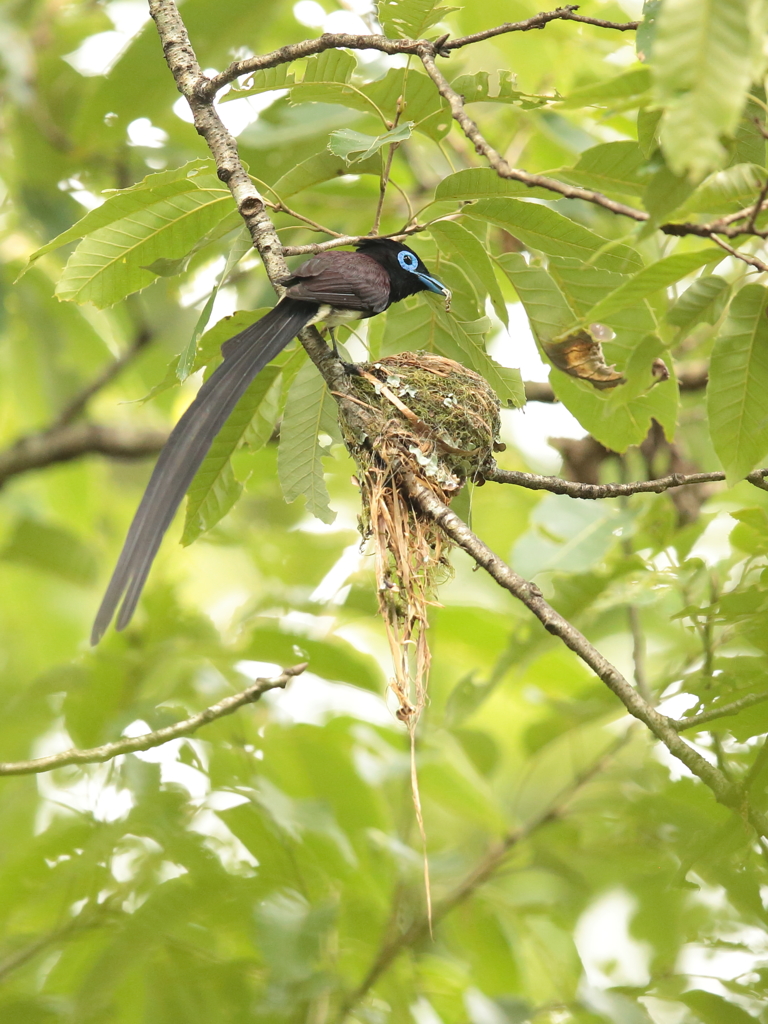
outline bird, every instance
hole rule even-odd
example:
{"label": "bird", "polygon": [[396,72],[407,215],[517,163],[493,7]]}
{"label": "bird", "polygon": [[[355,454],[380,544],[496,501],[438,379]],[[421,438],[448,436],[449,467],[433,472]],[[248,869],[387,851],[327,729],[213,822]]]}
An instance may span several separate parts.
{"label": "bird", "polygon": [[413,250],[395,239],[377,238],[358,241],[355,251],[324,251],[303,262],[279,282],[284,288],[283,298],[265,316],[222,344],[223,361],[201,387],[192,403],[180,418],[163,447],[128,532],[126,540],[96,616],[91,635],[91,645],[98,644],[117,612],[116,630],[123,630],[130,622],[166,530],[214,440],[238,402],[256,376],[305,327],[323,321],[335,345],[334,328],[340,324],[379,315],[392,304],[423,290],[444,295],[448,307],[451,291],[432,274]]}

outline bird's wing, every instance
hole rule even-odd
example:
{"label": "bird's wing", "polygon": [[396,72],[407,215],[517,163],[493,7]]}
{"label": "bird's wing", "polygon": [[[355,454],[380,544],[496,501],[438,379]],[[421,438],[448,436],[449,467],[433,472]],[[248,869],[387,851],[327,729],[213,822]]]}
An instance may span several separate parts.
{"label": "bird's wing", "polygon": [[346,309],[359,310],[369,315],[383,311],[390,303],[390,277],[385,268],[372,258],[361,253],[329,251],[321,253],[304,263],[285,282],[287,296]]}
{"label": "bird's wing", "polygon": [[217,434],[254,378],[317,313],[317,304],[286,298],[261,319],[230,341],[237,343],[226,352],[224,361],[201,387],[195,399],[175,426],[159,457],[144,495],[131,525],[121,554],[95,620],[91,640],[92,644],[97,643],[105,631],[122,599],[116,629],[123,629],[131,619],[156,553],[178,507]]}

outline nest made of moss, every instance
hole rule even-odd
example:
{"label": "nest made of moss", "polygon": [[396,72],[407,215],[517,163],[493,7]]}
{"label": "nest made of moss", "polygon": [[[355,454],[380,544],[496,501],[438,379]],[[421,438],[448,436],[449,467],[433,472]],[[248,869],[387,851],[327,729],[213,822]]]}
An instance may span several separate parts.
{"label": "nest made of moss", "polygon": [[356,402],[365,407],[374,426],[362,439],[341,413],[345,442],[358,467],[362,501],[361,531],[374,547],[378,599],[393,657],[394,678],[390,684],[399,702],[398,716],[412,729],[425,702],[430,655],[426,634],[428,605],[433,604],[436,587],[449,570],[446,555],[448,544],[438,527],[411,504],[401,485],[404,472],[414,474],[447,504],[469,480],[491,462],[498,432],[500,402],[482,376],[447,358],[423,351],[385,357],[374,363],[358,365],[350,379]]}

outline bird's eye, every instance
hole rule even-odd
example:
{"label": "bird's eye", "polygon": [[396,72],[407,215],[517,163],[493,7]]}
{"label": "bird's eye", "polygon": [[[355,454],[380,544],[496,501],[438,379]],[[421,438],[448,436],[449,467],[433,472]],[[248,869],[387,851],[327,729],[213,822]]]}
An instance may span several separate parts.
{"label": "bird's eye", "polygon": [[398,253],[398,261],[403,268],[407,270],[414,270],[418,264],[418,259],[414,254],[407,251],[402,251]]}

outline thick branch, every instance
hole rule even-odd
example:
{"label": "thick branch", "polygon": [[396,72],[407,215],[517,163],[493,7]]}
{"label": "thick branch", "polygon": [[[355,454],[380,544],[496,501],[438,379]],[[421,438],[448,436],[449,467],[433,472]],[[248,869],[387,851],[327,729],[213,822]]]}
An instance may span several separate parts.
{"label": "thick branch", "polygon": [[84,749],[71,749],[52,755],[31,760],[0,763],[0,776],[36,774],[75,764],[101,763],[122,754],[138,752],[159,746],[171,740],[189,735],[213,721],[233,713],[246,704],[255,702],[267,691],[277,688],[284,688],[289,681],[307,668],[307,662],[286,669],[276,680],[259,679],[240,693],[230,696],[194,715],[173,725],[131,738],[126,738],[94,748]]}
{"label": "thick branch", "polygon": [[11,477],[29,471],[92,454],[98,454],[126,460],[138,459],[157,454],[163,446],[167,438],[167,433],[156,430],[139,430],[88,423],[66,425],[22,438],[11,447],[0,452],[0,488]]}
{"label": "thick branch", "polygon": [[[204,138],[215,161],[218,177],[228,185],[238,209],[250,233],[271,282],[278,294],[282,293],[281,281],[289,276],[282,245],[267,211],[266,204],[241,162],[235,140],[225,127],[213,105],[214,92],[210,80],[203,75],[174,0],[149,0],[149,7],[161,40],[165,57],[178,89],[188,102],[197,132]],[[345,400],[351,389],[342,363],[333,354],[314,326],[300,331],[299,339],[331,391],[339,395],[351,426],[364,434],[368,421],[361,409]],[[334,245],[342,244],[337,238]]]}
{"label": "thick branch", "polygon": [[[564,480],[558,477],[533,474],[516,471],[504,470],[497,467],[485,474],[485,479],[492,482],[512,484],[535,490],[546,490],[552,493],[567,495],[574,498],[589,499],[597,499],[623,497],[638,493],[660,493],[671,488],[702,483],[724,481],[727,475],[721,471],[683,475],[679,473],[674,473],[652,480],[623,483],[591,484]],[[768,476],[768,469],[760,469],[752,472],[744,479],[759,486]]]}

